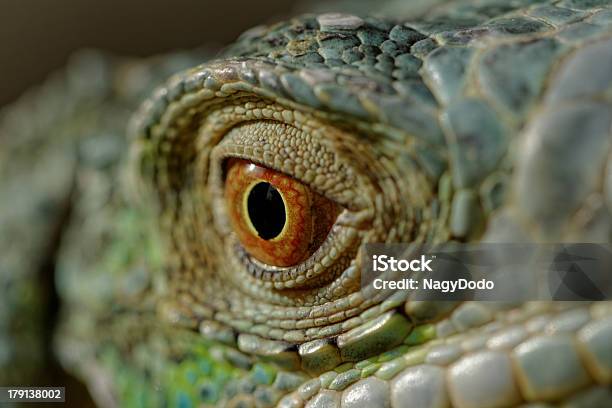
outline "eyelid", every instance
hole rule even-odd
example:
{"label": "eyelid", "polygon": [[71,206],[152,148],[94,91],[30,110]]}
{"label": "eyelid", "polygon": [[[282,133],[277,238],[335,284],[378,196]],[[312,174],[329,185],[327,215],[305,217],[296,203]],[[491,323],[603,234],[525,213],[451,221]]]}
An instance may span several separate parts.
{"label": "eyelid", "polygon": [[219,181],[224,181],[225,166],[222,164],[233,158],[240,158],[287,175],[310,187],[314,191],[352,211],[357,211],[372,205],[369,197],[357,194],[358,186],[367,181],[358,176],[359,172],[351,168],[351,162],[341,156],[328,144],[334,127],[309,128],[302,130],[286,123],[267,121],[253,121],[239,124],[230,129],[213,149],[210,159],[220,164],[221,174],[216,173]]}

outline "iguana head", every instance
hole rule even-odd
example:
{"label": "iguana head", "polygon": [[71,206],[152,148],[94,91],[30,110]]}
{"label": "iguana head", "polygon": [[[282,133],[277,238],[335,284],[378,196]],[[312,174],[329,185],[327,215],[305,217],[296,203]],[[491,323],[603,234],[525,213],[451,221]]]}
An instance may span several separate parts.
{"label": "iguana head", "polygon": [[[562,34],[553,22],[535,16],[535,9],[507,10],[505,16],[493,19],[480,15],[462,18],[443,13],[412,22],[339,14],[308,15],[247,32],[219,58],[173,76],[146,101],[130,125],[131,167],[143,188],[140,203],[155,208],[157,247],[162,255],[154,275],[157,285],[136,308],[149,307],[141,322],[134,321],[134,310],[127,307],[125,333],[146,326],[118,355],[133,357],[140,348],[146,361],[157,341],[163,344],[164,362],[158,369],[148,362],[138,362],[153,373],[158,389],[170,389],[175,397],[218,403],[254,401],[271,405],[287,394],[284,404],[302,404],[322,387],[335,392],[364,377],[368,388],[385,387],[399,370],[431,358],[422,343],[500,319],[508,305],[490,309],[476,303],[424,302],[411,299],[408,291],[376,290],[360,281],[365,243],[435,243],[490,240],[513,241],[562,239],[609,240],[609,231],[590,227],[602,210],[609,219],[610,197],[601,180],[609,178],[610,124],[609,72],[584,65],[586,58],[610,54],[610,35],[581,48]],[[520,322],[551,306],[516,308]],[[308,384],[289,395],[310,376],[318,385],[309,395]],[[263,212],[272,226],[259,226]],[[513,384],[512,404],[521,399]],[[451,397],[461,402],[463,386]],[[122,318],[112,318],[116,332]]]}

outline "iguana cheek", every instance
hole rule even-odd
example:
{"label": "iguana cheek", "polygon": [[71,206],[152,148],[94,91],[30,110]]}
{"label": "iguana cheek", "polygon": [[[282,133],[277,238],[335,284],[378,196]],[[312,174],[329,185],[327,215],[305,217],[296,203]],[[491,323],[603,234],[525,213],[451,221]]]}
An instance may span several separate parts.
{"label": "iguana cheek", "polygon": [[252,257],[266,264],[281,267],[293,266],[303,261],[315,252],[327,236],[339,212],[336,204],[313,191],[306,185],[284,174],[242,159],[230,159],[227,164],[227,171],[225,181],[225,198],[230,222],[243,247]]}

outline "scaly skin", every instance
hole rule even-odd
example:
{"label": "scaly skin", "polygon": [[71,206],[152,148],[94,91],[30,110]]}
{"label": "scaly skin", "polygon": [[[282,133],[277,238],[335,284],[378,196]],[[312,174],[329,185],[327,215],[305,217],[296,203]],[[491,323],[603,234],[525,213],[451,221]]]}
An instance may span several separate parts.
{"label": "scaly skin", "polygon": [[[379,291],[360,287],[361,251],[367,242],[611,242],[612,206],[612,8],[607,1],[567,0],[459,3],[409,6],[389,5],[389,19],[338,15],[309,15],[249,31],[217,59],[174,75],[143,104],[129,126],[130,155],[122,138],[107,150],[100,150],[107,138],[84,137],[70,201],[70,217],[63,225],[56,266],[57,284],[63,308],[54,346],[64,367],[87,383],[98,404],[113,406],[221,406],[472,407],[517,406],[529,403],[593,407],[612,405],[612,307],[609,302],[587,303],[534,302],[522,304],[471,302],[418,302],[406,291]],[[250,261],[231,230],[223,201],[222,162],[229,157],[243,157],[292,176],[345,208],[324,245],[296,268],[274,268]],[[129,64],[116,63],[110,71],[118,89],[103,106],[115,106],[134,95],[129,86],[136,78],[120,76]]]}

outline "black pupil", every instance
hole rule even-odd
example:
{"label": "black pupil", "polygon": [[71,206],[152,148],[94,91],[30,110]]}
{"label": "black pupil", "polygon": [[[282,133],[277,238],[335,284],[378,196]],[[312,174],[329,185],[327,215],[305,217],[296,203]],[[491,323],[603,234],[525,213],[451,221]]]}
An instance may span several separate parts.
{"label": "black pupil", "polygon": [[247,204],[249,217],[259,236],[265,240],[269,240],[278,236],[282,230],[285,224],[286,216],[284,203],[280,194],[270,183],[264,182],[260,182],[252,188],[249,194]]}

